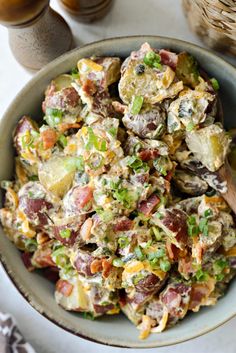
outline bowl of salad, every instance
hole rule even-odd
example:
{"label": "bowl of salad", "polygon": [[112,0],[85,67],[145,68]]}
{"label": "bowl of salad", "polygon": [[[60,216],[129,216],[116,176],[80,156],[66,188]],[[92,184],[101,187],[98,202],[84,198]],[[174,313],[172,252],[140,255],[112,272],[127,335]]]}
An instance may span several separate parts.
{"label": "bowl of salad", "polygon": [[227,191],[227,180],[219,179],[219,171],[228,159],[234,169],[235,132],[232,112],[236,111],[236,69],[207,50],[179,40],[153,36],[138,36],[103,40],[74,50],[58,58],[40,71],[17,96],[0,122],[1,143],[0,147],[1,163],[0,177],[2,190],[0,251],[2,264],[17,289],[36,310],[63,329],[86,339],[113,346],[139,348],[157,347],[179,343],[211,331],[231,318],[236,314],[236,238],[235,216],[224,196]]}

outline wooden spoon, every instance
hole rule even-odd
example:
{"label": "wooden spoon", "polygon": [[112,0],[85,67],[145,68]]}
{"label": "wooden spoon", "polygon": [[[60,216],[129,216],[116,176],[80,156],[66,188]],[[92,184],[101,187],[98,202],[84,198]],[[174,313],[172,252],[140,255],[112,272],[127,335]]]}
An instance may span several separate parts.
{"label": "wooden spoon", "polygon": [[182,167],[192,172],[197,175],[204,180],[215,190],[219,192],[236,215],[236,181],[233,175],[232,170],[227,159],[224,164],[218,171],[214,172],[209,171],[201,162],[196,160],[191,157],[182,163]]}

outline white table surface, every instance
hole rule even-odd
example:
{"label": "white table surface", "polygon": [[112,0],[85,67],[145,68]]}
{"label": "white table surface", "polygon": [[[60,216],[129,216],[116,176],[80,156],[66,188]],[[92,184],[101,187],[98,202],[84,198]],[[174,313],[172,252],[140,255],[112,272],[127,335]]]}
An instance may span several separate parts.
{"label": "white table surface", "polygon": [[[96,23],[87,25],[79,24],[68,16],[58,5],[56,0],[51,0],[52,6],[66,18],[72,29],[76,44],[78,45],[114,36],[119,36],[145,34],[162,35],[181,39],[202,45],[199,41],[189,30],[181,9],[181,0],[116,0],[112,10],[107,17]],[[117,353],[134,352],[134,350],[107,347],[89,342],[65,332],[38,314],[21,296],[14,287],[0,265],[0,310],[11,313],[15,316],[23,333],[28,341],[33,345],[38,353],[81,353],[85,352],[92,353],[105,353],[112,352]],[[16,94],[32,76],[33,74],[22,67],[17,63],[11,54],[8,44],[7,31],[4,27],[0,26],[0,118]],[[185,343],[170,347],[157,349],[161,353],[223,353],[236,353],[236,336],[235,332],[236,318],[216,330],[204,336]],[[140,352],[156,352],[157,348],[147,350],[140,350]],[[236,60],[230,58],[231,62],[236,64]]]}

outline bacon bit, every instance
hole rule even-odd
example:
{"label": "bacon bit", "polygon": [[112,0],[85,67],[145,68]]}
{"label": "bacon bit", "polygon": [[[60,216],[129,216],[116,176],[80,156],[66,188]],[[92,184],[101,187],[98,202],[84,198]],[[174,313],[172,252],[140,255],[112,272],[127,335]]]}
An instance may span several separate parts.
{"label": "bacon bit", "polygon": [[129,219],[120,219],[122,220],[118,220],[117,225],[116,223],[113,227],[113,229],[116,233],[116,231],[122,231],[131,230],[133,227],[133,221]]}
{"label": "bacon bit", "polygon": [[146,162],[150,160],[154,160],[159,156],[159,152],[158,150],[144,149],[145,150],[141,150],[138,155],[142,161]]}
{"label": "bacon bit", "polygon": [[138,206],[138,211],[142,213],[147,216],[150,215],[154,208],[159,204],[160,200],[157,196],[157,195],[154,194],[150,196],[146,201],[142,201]]}
{"label": "bacon bit", "polygon": [[51,248],[49,248],[47,243],[45,243],[40,250],[40,247],[38,250],[37,249],[33,256],[33,262],[37,267],[41,268],[53,266],[56,266],[55,262],[52,260],[51,253],[52,253]]}
{"label": "bacon bit", "polygon": [[194,270],[192,264],[192,258],[190,257],[184,257],[180,259],[178,265],[178,270],[179,272],[184,274],[187,275],[194,272]]}
{"label": "bacon bit", "polygon": [[121,103],[117,101],[113,101],[115,102],[112,102],[112,105],[115,111],[118,113],[124,114],[126,109],[126,106]]}
{"label": "bacon bit", "polygon": [[41,137],[43,142],[43,147],[44,149],[48,149],[52,148],[55,144],[57,140],[57,134],[54,129],[49,128],[49,129],[42,131],[40,134]]}
{"label": "bacon bit", "polygon": [[196,283],[192,285],[192,289],[190,299],[189,310],[191,310],[195,312],[199,311],[201,305],[206,305],[210,295],[213,291],[215,287],[215,280],[211,278],[206,282],[208,283]]}
{"label": "bacon bit", "polygon": [[38,244],[40,245],[49,241],[50,239],[48,235],[42,232],[41,232],[37,234],[36,239]]}
{"label": "bacon bit", "polygon": [[88,218],[83,224],[81,228],[80,233],[81,238],[85,241],[89,240],[89,239],[91,235],[91,231],[93,224],[93,222],[92,218]]}
{"label": "bacon bit", "polygon": [[71,295],[72,291],[74,286],[72,284],[65,280],[59,279],[57,283],[56,284],[56,290],[59,292],[63,295],[67,297]]}
{"label": "bacon bit", "polygon": [[102,264],[103,260],[101,259],[97,259],[93,260],[90,266],[91,273],[94,274],[98,272],[101,272],[103,270],[103,266]]}
{"label": "bacon bit", "polygon": [[197,263],[200,264],[201,264],[202,260],[203,252],[203,248],[199,241],[200,240],[196,237],[193,237],[192,255],[193,258],[195,258]]}
{"label": "bacon bit", "polygon": [[170,192],[171,184],[168,180],[164,180],[164,183],[165,189],[168,195]]}
{"label": "bacon bit", "polygon": [[175,244],[172,244],[168,239],[166,242],[166,248],[168,255],[169,259],[172,260],[177,261],[180,256],[181,252],[181,251],[178,247],[177,248]]}
{"label": "bacon bit", "polygon": [[159,54],[161,58],[161,62],[166,65],[170,66],[171,68],[175,70],[177,65],[178,59],[178,55],[174,53],[164,49],[161,49],[159,52]]}
{"label": "bacon bit", "polygon": [[84,83],[82,87],[83,91],[88,95],[91,96],[95,94],[97,90],[96,86],[95,86],[94,82],[88,79],[84,82]]}
{"label": "bacon bit", "polygon": [[21,254],[21,258],[24,264],[24,265],[29,272],[32,272],[35,268],[32,264],[31,262],[32,254],[28,252],[25,252]]}
{"label": "bacon bit", "polygon": [[173,169],[169,171],[168,170],[166,177],[165,175],[165,180],[166,180],[170,182],[172,178],[174,173],[174,169]]}
{"label": "bacon bit", "polygon": [[112,269],[112,267],[111,262],[105,259],[103,259],[102,262],[102,267],[103,269],[102,276],[106,278],[108,277]]}
{"label": "bacon bit", "polygon": [[58,125],[58,130],[62,133],[63,133],[68,130],[73,128],[74,129],[78,129],[80,128],[80,124],[78,123],[62,123]]}

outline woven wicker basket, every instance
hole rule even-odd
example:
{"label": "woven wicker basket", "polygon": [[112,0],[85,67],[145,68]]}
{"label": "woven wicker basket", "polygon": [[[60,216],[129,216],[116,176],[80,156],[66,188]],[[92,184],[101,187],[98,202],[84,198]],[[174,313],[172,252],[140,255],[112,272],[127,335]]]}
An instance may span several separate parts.
{"label": "woven wicker basket", "polygon": [[187,17],[191,29],[200,36],[203,41],[209,46],[214,49],[236,55],[236,0],[182,0],[184,11]]}

